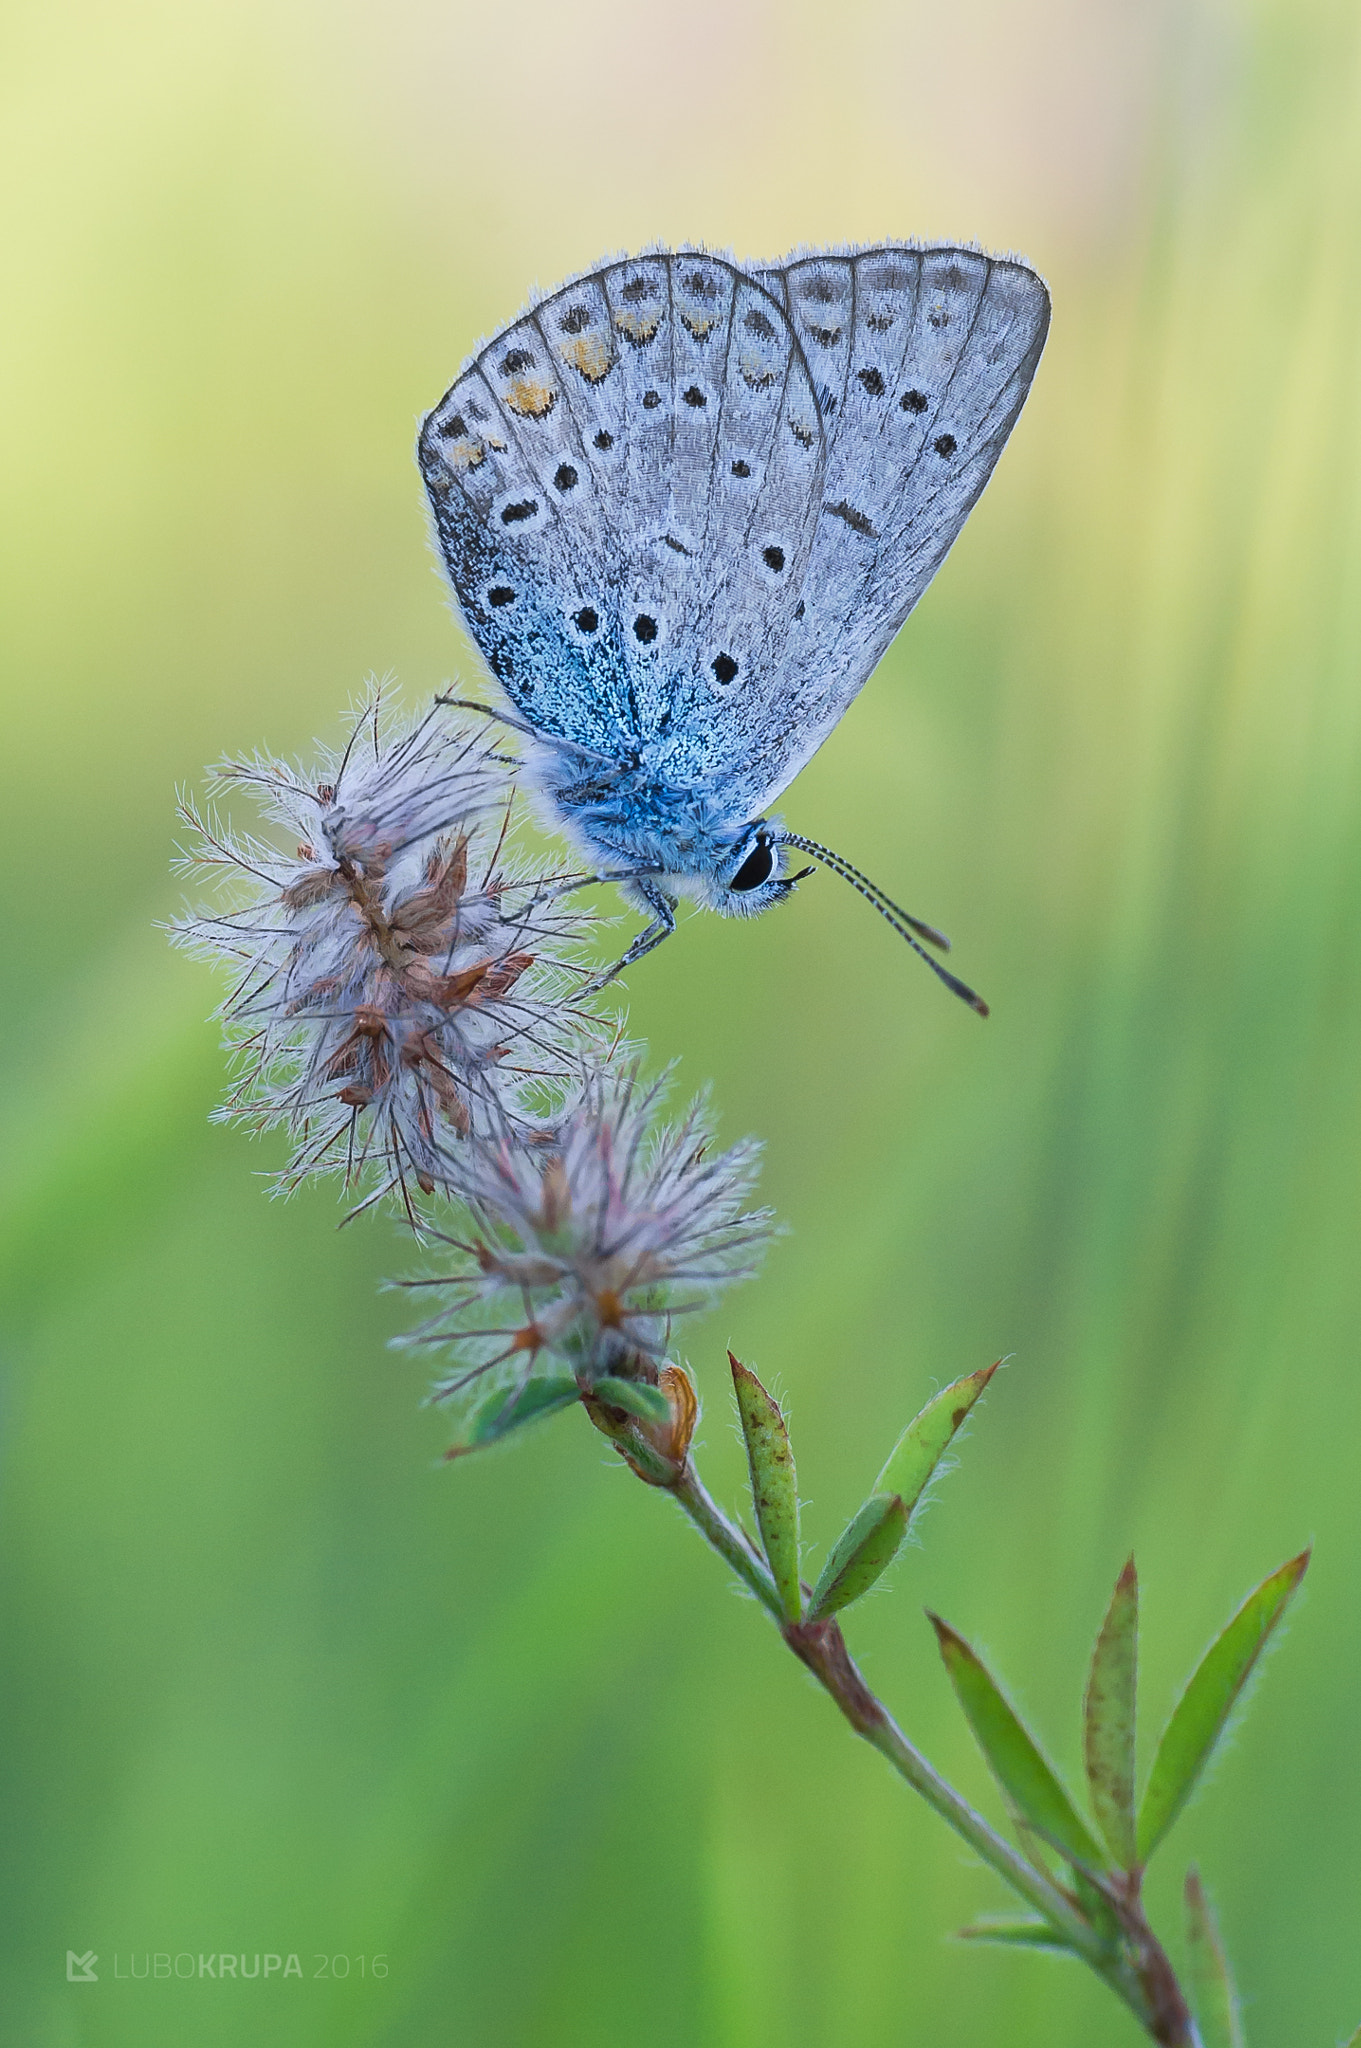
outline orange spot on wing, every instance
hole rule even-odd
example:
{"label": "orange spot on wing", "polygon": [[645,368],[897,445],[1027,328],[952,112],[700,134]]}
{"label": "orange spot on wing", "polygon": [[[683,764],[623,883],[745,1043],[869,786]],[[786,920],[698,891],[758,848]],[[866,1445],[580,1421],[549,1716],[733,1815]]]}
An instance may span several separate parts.
{"label": "orange spot on wing", "polygon": [[505,402],[511,410],[523,417],[543,418],[550,413],[556,401],[556,392],[552,386],[529,377],[519,377],[512,382],[505,393]]}
{"label": "orange spot on wing", "polygon": [[745,383],[754,390],[768,389],[776,380],[776,366],[755,351],[748,350],[739,353],[738,366]]}
{"label": "orange spot on wing", "polygon": [[603,380],[614,364],[608,341],[600,332],[585,332],[571,337],[559,343],[559,352],[563,360],[575,368],[588,383],[595,384]]}
{"label": "orange spot on wing", "polygon": [[636,312],[630,309],[622,309],[615,313],[615,325],[633,344],[640,345],[651,340],[658,330],[661,318],[660,309],[646,312]]}

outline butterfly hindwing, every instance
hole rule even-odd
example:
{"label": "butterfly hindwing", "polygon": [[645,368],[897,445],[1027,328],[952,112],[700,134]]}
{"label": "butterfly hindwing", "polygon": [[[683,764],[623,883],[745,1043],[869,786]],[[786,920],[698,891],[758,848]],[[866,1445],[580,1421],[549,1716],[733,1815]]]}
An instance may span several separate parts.
{"label": "butterfly hindwing", "polygon": [[659,775],[683,784],[711,780],[747,723],[755,679],[778,673],[818,533],[826,446],[823,419],[800,347],[778,302],[731,264],[697,251],[617,262],[556,292],[488,343],[423,424],[419,453],[443,554],[469,631],[518,710],[541,732],[622,760],[643,751]]}

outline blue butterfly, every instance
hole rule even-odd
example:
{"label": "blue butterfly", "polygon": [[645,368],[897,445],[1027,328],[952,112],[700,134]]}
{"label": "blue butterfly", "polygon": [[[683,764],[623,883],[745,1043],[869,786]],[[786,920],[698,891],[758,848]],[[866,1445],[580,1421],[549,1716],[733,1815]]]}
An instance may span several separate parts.
{"label": "blue butterfly", "polygon": [[792,258],[750,271],[703,251],[659,252],[611,263],[557,289],[483,347],[423,423],[418,451],[440,545],[464,621],[526,734],[526,770],[553,819],[652,916],[613,972],[629,965],[671,933],[682,895],[727,915],[753,915],[782,900],[809,869],[788,872],[789,849],[829,865],[864,893],[955,992],[986,1015],[981,999],[922,951],[948,943],[827,848],[788,831],[765,813],[833,729],[928,584],[990,476],[1028,392],[1049,326],[1048,290],[1025,264],[960,247],[896,243]]}

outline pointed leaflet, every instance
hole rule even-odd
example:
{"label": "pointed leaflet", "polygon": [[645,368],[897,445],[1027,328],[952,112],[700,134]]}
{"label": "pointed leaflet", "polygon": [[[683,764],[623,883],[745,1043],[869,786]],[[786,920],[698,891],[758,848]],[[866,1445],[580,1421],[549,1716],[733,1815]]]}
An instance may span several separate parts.
{"label": "pointed leaflet", "polygon": [[479,1406],[463,1417],[455,1441],[445,1453],[446,1460],[454,1459],[507,1437],[511,1432],[577,1400],[580,1392],[575,1379],[568,1377],[532,1378],[518,1386],[498,1388]]}
{"label": "pointed leaflet", "polygon": [[1042,1920],[1025,1919],[1008,1921],[1000,1919],[996,1921],[980,1921],[958,1931],[957,1939],[979,1942],[1021,1946],[1044,1952],[1068,1955],[1074,1953],[1062,1936]]}
{"label": "pointed leaflet", "polygon": [[1084,1755],[1091,1807],[1117,1866],[1128,1870],[1136,1861],[1135,1784],[1135,1724],[1138,1600],[1137,1575],[1132,1557],[1122,1571],[1095,1646],[1084,1704]]}
{"label": "pointed leaflet", "polygon": [[802,1613],[798,1500],[793,1456],[781,1410],[757,1378],[729,1352],[735,1391],[748,1454],[753,1503],[765,1553],[788,1621],[797,1623]]}
{"label": "pointed leaflet", "polygon": [[946,1449],[997,1369],[995,1364],[951,1384],[927,1404],[902,1435],[881,1472],[873,1495],[864,1503],[833,1548],[814,1590],[809,1618],[820,1619],[850,1604],[870,1588],[892,1561],[902,1543],[923,1492]]}
{"label": "pointed leaflet", "polygon": [[606,1376],[593,1381],[589,1390],[593,1398],[601,1403],[621,1409],[643,1421],[651,1423],[668,1423],[671,1419],[671,1407],[666,1395],[660,1388],[643,1381]]}
{"label": "pointed leaflet", "polygon": [[1246,2048],[1237,1996],[1216,1918],[1193,1867],[1185,1881],[1186,1926],[1190,2001],[1204,2048]]}
{"label": "pointed leaflet", "polygon": [[932,1613],[930,1618],[956,1694],[982,1751],[1003,1790],[1020,1815],[1034,1830],[1080,1865],[1100,1871],[1107,1860],[1052,1769],[976,1654],[946,1623]]}
{"label": "pointed leaflet", "polygon": [[875,1486],[876,1494],[901,1496],[910,1517],[944,1453],[998,1368],[995,1364],[952,1383],[932,1399],[906,1428],[881,1472]]}
{"label": "pointed leaflet", "polygon": [[868,1591],[892,1562],[907,1532],[909,1515],[905,1503],[898,1495],[875,1495],[866,1501],[838,1540],[824,1566],[812,1594],[808,1619],[818,1621],[845,1607]]}
{"label": "pointed leaflet", "polygon": [[1252,1592],[1208,1650],[1177,1705],[1159,1743],[1145,1792],[1138,1822],[1138,1855],[1145,1863],[1173,1824],[1212,1754],[1240,1692],[1304,1574],[1310,1554],[1307,1550],[1281,1567]]}

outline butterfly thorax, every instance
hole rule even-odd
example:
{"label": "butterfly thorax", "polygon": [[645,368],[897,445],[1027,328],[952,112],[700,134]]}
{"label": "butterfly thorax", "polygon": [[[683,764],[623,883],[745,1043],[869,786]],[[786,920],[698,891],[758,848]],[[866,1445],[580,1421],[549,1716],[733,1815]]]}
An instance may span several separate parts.
{"label": "butterfly thorax", "polygon": [[758,822],[735,815],[719,789],[680,786],[659,775],[643,754],[619,761],[584,762],[552,749],[551,744],[532,747],[525,763],[527,776],[553,826],[568,833],[594,863],[612,873],[656,879],[671,895],[692,895],[707,902],[719,891],[726,897],[726,878]]}

